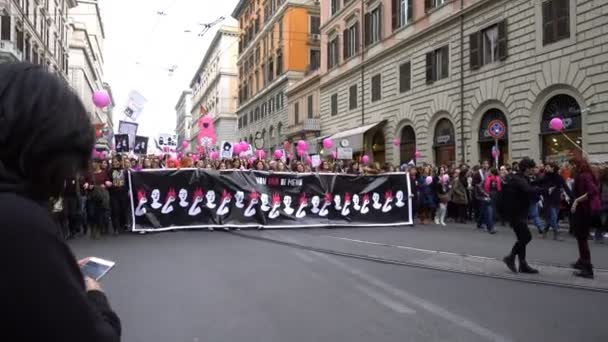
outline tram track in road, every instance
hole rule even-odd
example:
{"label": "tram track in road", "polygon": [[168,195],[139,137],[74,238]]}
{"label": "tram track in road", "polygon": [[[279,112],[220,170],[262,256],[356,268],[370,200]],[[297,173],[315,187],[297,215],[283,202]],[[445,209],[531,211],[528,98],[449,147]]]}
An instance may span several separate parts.
{"label": "tram track in road", "polygon": [[[516,282],[564,288],[603,293],[608,293],[608,284],[602,287],[582,284],[554,281],[529,277],[524,278],[521,274],[503,274],[480,271],[465,270],[444,264],[440,265],[389,258],[376,255],[355,253],[313,246],[301,243],[295,239],[288,238],[284,239],[272,238],[267,236],[255,235],[240,231],[231,231],[227,233],[243,238],[261,241],[324,254],[338,256],[367,261],[413,268],[423,269],[467,275],[488,278],[499,279]],[[439,254],[463,258],[471,256],[464,256],[457,253],[444,252]],[[595,276],[608,276],[607,270],[598,270]],[[502,263],[494,258],[481,257],[489,262]],[[569,271],[571,270],[562,266],[546,266]]]}

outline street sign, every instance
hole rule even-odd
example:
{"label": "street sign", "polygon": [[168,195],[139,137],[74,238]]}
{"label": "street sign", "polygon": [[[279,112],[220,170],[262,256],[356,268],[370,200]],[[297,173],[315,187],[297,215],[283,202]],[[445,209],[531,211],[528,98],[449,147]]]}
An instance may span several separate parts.
{"label": "street sign", "polygon": [[342,147],[337,149],[337,159],[350,160],[353,158],[353,149],[349,147]]}
{"label": "street sign", "polygon": [[500,139],[505,135],[506,131],[506,127],[504,123],[502,121],[498,120],[492,120],[488,125],[488,132],[491,137],[496,140],[496,139]]}

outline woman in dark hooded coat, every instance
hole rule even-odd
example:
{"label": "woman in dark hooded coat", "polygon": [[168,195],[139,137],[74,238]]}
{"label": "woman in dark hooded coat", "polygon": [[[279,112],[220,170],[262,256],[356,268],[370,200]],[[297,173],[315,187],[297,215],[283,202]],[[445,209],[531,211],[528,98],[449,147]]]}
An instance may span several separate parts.
{"label": "woman in dark hooded coat", "polygon": [[119,341],[121,330],[119,318],[112,310],[98,283],[92,279],[83,277],[74,255],[57,233],[58,227],[53,221],[47,206],[48,199],[61,193],[66,180],[87,169],[94,141],[94,131],[84,106],[65,81],[35,65],[23,63],[0,64],[0,163],[0,267],[2,274],[0,285],[0,314],[3,324],[0,341],[60,341],[64,342],[99,341]]}

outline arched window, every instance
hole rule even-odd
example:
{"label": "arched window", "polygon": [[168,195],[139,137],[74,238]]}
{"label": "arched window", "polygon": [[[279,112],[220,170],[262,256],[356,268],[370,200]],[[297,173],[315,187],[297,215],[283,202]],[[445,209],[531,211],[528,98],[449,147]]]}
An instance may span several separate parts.
{"label": "arched window", "polygon": [[434,139],[435,161],[436,165],[450,165],[455,162],[456,158],[455,147],[455,140],[454,127],[451,121],[447,118],[443,118],[438,121],[435,128]]}
{"label": "arched window", "polygon": [[372,143],[373,161],[381,164],[382,166],[385,162],[385,141],[384,132],[379,129],[374,135],[372,139]]}
{"label": "arched window", "polygon": [[[553,97],[547,101],[542,114],[541,126],[542,144],[542,159],[546,161],[554,161],[561,162],[570,159],[573,151],[577,150],[577,147],[564,136],[565,135],[582,148],[582,117],[580,105],[572,96],[561,94]],[[549,126],[549,122],[556,117],[562,118],[564,126],[563,133],[553,131]]]}
{"label": "arched window", "polygon": [[505,161],[509,160],[508,150],[508,130],[507,121],[505,115],[501,110],[493,108],[485,112],[480,123],[478,135],[479,149],[479,157],[480,161],[486,160],[491,161],[490,164],[493,165],[494,163],[492,155],[492,149],[495,145],[495,141],[489,132],[489,125],[496,125],[500,126],[501,122],[504,129],[504,134],[498,141],[498,147],[499,151],[498,162],[501,166]]}
{"label": "arched window", "polygon": [[413,127],[408,125],[402,128],[400,136],[400,164],[407,163],[415,158],[416,143],[416,139],[415,132]]}

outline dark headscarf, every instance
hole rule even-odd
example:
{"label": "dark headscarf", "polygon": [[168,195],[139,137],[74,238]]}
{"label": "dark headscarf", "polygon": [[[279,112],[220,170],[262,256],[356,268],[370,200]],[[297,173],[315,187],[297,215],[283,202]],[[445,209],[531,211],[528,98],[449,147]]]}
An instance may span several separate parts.
{"label": "dark headscarf", "polygon": [[14,192],[24,194],[35,199],[43,200],[60,192],[66,179],[74,175],[79,171],[86,169],[94,142],[94,131],[84,106],[78,97],[71,89],[65,80],[42,69],[42,67],[26,63],[0,64],[0,192]]}

